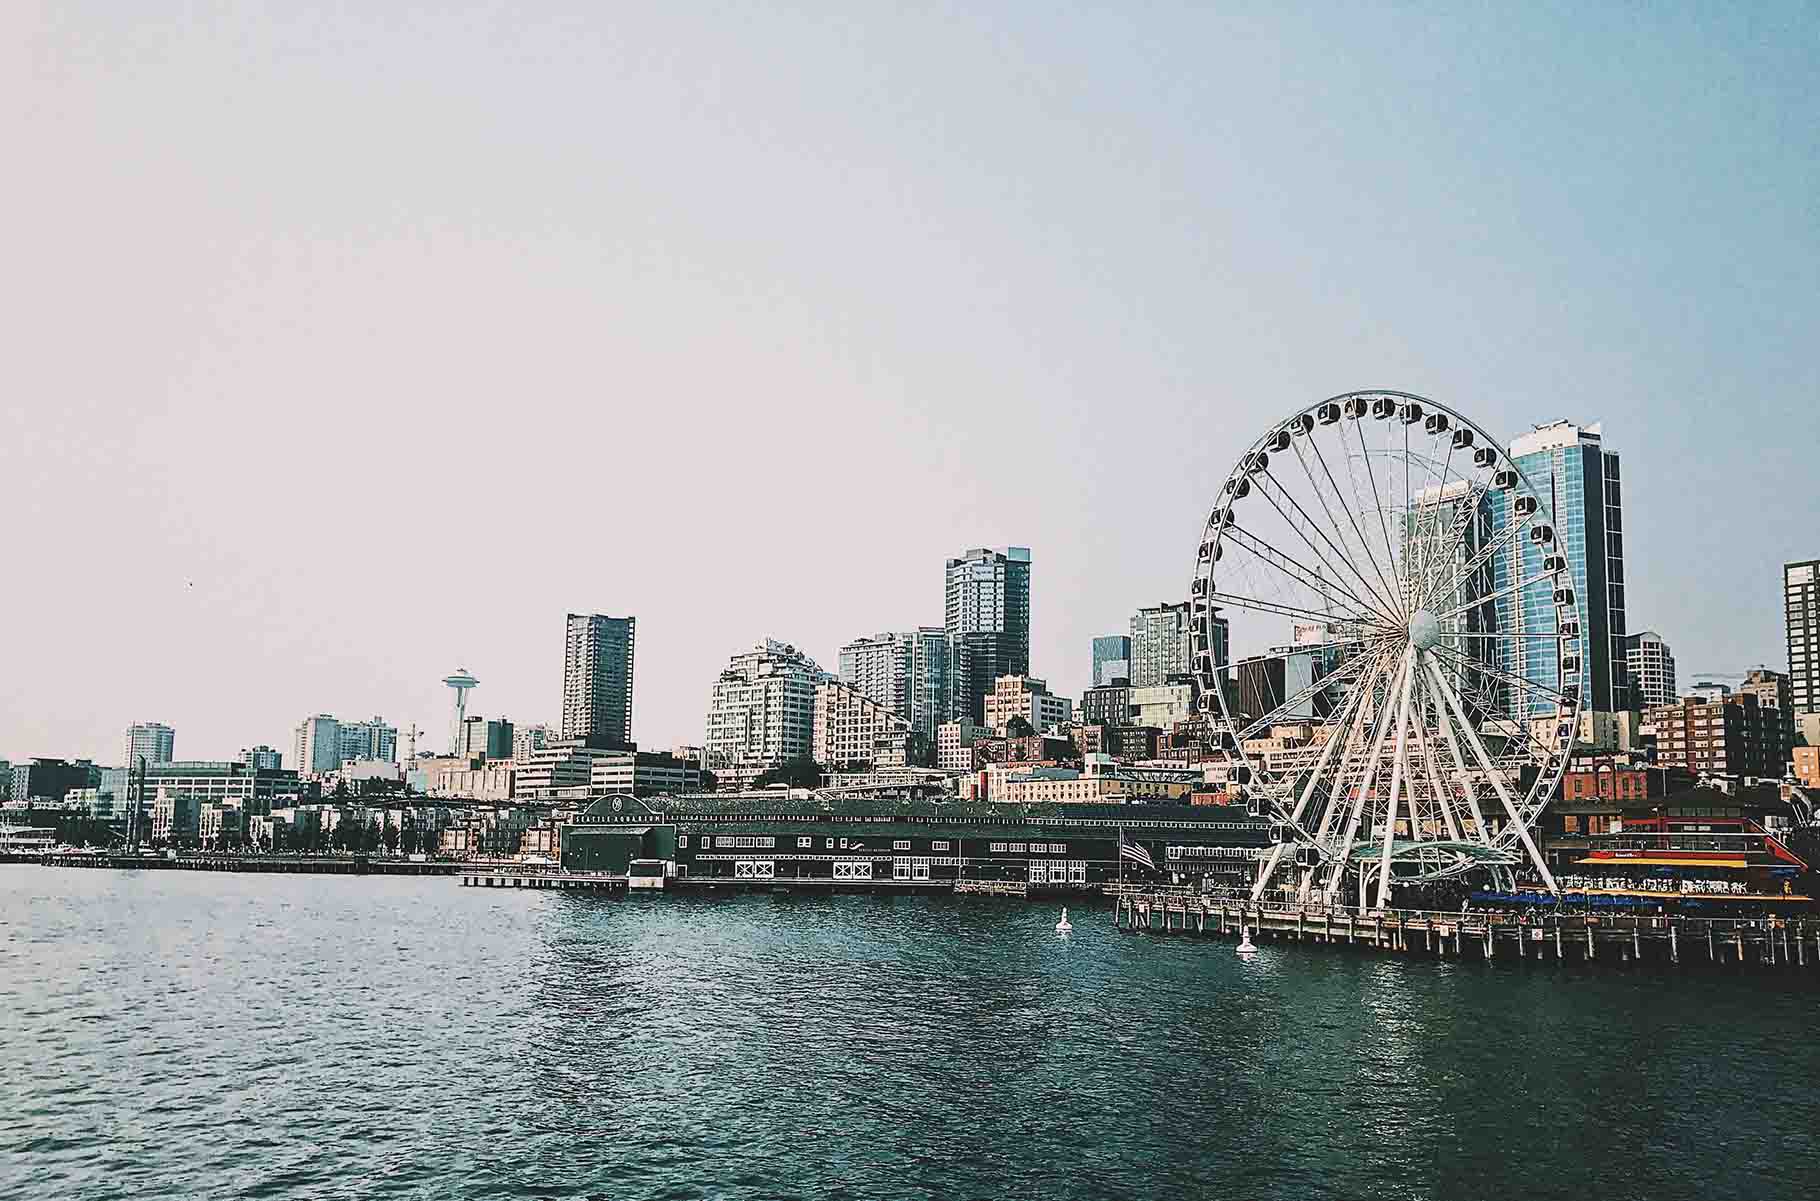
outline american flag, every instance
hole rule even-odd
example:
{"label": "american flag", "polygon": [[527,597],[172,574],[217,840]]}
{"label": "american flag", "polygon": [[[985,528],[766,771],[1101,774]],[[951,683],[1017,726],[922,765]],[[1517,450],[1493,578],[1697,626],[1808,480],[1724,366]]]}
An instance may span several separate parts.
{"label": "american flag", "polygon": [[1132,861],[1154,871],[1156,867],[1152,856],[1148,850],[1138,843],[1127,841],[1121,829],[1120,834],[1120,855],[1121,859]]}

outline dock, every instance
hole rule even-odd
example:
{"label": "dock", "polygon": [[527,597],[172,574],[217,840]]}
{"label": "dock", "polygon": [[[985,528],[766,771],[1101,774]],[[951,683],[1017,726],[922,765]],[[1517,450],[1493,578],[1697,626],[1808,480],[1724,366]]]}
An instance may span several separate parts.
{"label": "dock", "polygon": [[1358,910],[1315,903],[1301,905],[1204,896],[1184,890],[1108,885],[1114,927],[1133,933],[1169,934],[1236,939],[1247,929],[1257,942],[1291,942],[1444,957],[1584,962],[1740,965],[1809,970],[1820,970],[1820,918],[1775,916],[1724,918],[1608,913],[1585,914],[1497,911]]}
{"label": "dock", "polygon": [[37,853],[28,857],[14,857],[9,861],[38,863],[50,867],[297,874],[431,876],[450,876],[466,865],[454,861],[410,859],[367,855],[333,855],[329,856],[183,853],[175,855],[140,855],[117,852],[70,851]]}

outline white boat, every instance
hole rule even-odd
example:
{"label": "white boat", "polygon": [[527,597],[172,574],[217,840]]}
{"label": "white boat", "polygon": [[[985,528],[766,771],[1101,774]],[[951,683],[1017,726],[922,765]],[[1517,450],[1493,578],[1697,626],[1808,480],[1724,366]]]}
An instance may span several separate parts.
{"label": "white boat", "polygon": [[1068,919],[1066,907],[1063,907],[1060,920],[1057,924],[1055,928],[1058,933],[1067,933],[1072,930],[1072,926]]}
{"label": "white boat", "polygon": [[1254,953],[1259,948],[1250,940],[1249,928],[1241,927],[1241,940],[1236,948],[1236,952],[1241,954]]}

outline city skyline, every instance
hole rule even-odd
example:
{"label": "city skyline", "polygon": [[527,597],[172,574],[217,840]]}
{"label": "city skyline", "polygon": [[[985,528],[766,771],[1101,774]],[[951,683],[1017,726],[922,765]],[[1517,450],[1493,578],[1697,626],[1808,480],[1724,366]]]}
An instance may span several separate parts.
{"label": "city skyline", "polygon": [[[308,23],[227,12],[173,40],[160,25],[71,8],[33,16],[3,86],[22,173],[57,185],[20,192],[9,241],[18,363],[0,446],[0,491],[18,583],[10,588],[0,756],[116,757],[125,724],[150,714],[182,731],[185,754],[226,758],[257,742],[284,747],[301,714],[379,714],[441,732],[451,664],[485,679],[483,710],[521,722],[560,722],[551,623],[563,611],[638,614],[642,647],[633,741],[691,742],[715,674],[736,648],[775,636],[830,664],[847,638],[934,620],[933,564],[968,546],[1029,545],[1039,562],[1029,668],[1066,696],[1083,691],[1091,637],[1120,629],[1135,606],[1184,596],[1212,490],[1252,438],[1297,405],[1355,387],[1398,386],[1454,406],[1506,440],[1559,417],[1602,426],[1624,456],[1628,628],[1658,630],[1692,668],[1782,661],[1780,565],[1813,557],[1816,502],[1796,487],[1820,429],[1810,332],[1818,325],[1813,35],[1786,10],[1580,14],[1570,40],[1546,12],[1259,13],[870,14],[861,48],[804,15],[716,23],[669,11],[523,27],[523,55],[497,55],[482,25],[443,27],[431,55],[413,24],[347,10]],[[598,551],[553,517],[596,505],[605,479],[630,504]],[[879,510],[828,493],[887,480],[914,502],[883,540]],[[453,480],[480,496],[457,526],[426,518]],[[807,571],[800,515],[841,571]],[[84,585],[101,574],[133,580],[130,622],[113,590]],[[1548,47],[1546,88],[1510,49]],[[1424,68],[1411,76],[1376,69],[1414,44]],[[685,47],[661,70],[628,46]],[[357,528],[366,536],[312,544],[309,533]],[[763,181],[733,203],[729,180]]]}

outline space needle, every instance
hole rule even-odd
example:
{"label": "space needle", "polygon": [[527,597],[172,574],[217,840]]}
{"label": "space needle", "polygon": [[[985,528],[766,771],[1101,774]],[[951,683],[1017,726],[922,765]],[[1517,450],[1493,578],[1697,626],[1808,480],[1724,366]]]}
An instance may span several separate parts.
{"label": "space needle", "polygon": [[465,719],[466,696],[469,691],[478,685],[478,680],[469,673],[464,667],[442,680],[443,684],[451,688],[454,692],[453,718],[450,754],[459,754],[461,750],[461,737]]}

